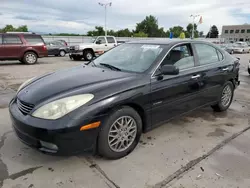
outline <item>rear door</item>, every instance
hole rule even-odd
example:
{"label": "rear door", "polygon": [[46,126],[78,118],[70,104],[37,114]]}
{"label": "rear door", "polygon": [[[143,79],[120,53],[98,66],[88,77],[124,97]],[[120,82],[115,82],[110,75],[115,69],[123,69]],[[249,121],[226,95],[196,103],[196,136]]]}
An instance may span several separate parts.
{"label": "rear door", "polygon": [[2,44],[2,34],[0,34],[0,58],[3,58],[4,56],[4,48]]}
{"label": "rear door", "polygon": [[193,44],[195,50],[194,51],[197,56],[199,64],[198,68],[200,77],[199,81],[200,89],[200,96],[199,94],[201,105],[205,105],[218,100],[218,98],[220,95],[221,90],[226,80],[228,72],[233,66],[233,65],[228,64],[222,52],[217,48],[212,45],[205,43],[193,43]]}
{"label": "rear door", "polygon": [[116,46],[116,43],[114,37],[108,36],[110,37],[106,37],[107,39],[107,43],[108,49],[110,49]]}
{"label": "rear door", "polygon": [[152,125],[156,126],[171,118],[175,117],[194,109],[200,105],[197,95],[199,92],[199,86],[198,82],[199,74],[199,70],[196,69],[196,59],[194,58],[194,54],[190,44],[186,43],[187,44],[182,44],[173,48],[166,57],[161,64],[159,68],[160,73],[160,67],[166,64],[172,64],[176,66],[180,69],[180,73],[177,75],[165,75],[161,77],[157,76],[157,70],[151,79],[151,84],[152,118]]}
{"label": "rear door", "polygon": [[22,41],[18,35],[4,34],[3,35],[3,41],[4,55],[5,58],[14,58],[12,59],[21,58],[22,56],[22,51],[23,43]]}

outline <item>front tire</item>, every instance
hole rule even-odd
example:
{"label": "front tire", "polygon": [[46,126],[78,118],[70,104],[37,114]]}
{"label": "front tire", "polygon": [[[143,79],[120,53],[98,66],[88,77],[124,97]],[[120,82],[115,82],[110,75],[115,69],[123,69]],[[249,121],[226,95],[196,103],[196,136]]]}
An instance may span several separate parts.
{"label": "front tire", "polygon": [[226,111],[229,107],[231,105],[234,94],[234,86],[232,82],[231,81],[227,81],[224,86],[220,95],[220,99],[218,103],[212,106],[211,107],[215,110],[213,111],[219,112]]}
{"label": "front tire", "polygon": [[123,157],[127,155],[132,152],[139,142],[142,131],[142,121],[140,116],[132,107],[124,106],[117,110],[112,112],[105,122],[101,126],[101,128],[98,139],[98,150],[99,154],[106,158],[113,159],[118,159]]}
{"label": "front tire", "polygon": [[28,65],[35,64],[36,63],[38,58],[37,59],[37,55],[33,52],[26,52],[23,57],[22,61],[26,64],[30,64]]}
{"label": "front tire", "polygon": [[85,50],[83,54],[84,60],[89,61],[91,61],[93,59],[94,55],[92,51],[90,50]]}

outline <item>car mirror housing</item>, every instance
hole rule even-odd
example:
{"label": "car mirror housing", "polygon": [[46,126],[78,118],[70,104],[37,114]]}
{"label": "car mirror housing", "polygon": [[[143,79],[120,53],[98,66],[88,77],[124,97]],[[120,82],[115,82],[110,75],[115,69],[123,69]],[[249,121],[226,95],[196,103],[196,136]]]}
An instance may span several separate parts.
{"label": "car mirror housing", "polygon": [[163,75],[178,75],[179,73],[179,68],[173,65],[163,65],[160,70]]}

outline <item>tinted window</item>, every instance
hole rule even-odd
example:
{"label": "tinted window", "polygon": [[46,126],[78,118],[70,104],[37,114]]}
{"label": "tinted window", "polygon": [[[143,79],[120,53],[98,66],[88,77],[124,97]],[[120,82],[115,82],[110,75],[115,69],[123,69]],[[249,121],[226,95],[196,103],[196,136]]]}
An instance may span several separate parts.
{"label": "tinted window", "polygon": [[28,44],[33,44],[31,45],[40,44],[42,43],[43,45],[43,40],[40,36],[32,35],[24,35],[24,37]]}
{"label": "tinted window", "polygon": [[5,35],[3,38],[3,43],[6,44],[22,44],[22,42],[19,37],[20,36],[12,35]]}
{"label": "tinted window", "polygon": [[225,30],[225,33],[228,33],[228,30]]}
{"label": "tinted window", "polygon": [[203,65],[207,64],[212,63],[218,62],[219,60],[217,53],[217,49],[209,45],[205,44],[194,44],[194,45],[196,49],[200,64]]}
{"label": "tinted window", "polygon": [[230,30],[230,33],[234,33],[234,30]]}
{"label": "tinted window", "polygon": [[162,65],[171,64],[177,66],[181,71],[181,69],[185,69],[194,67],[194,59],[193,54],[192,52],[189,44],[184,44],[186,45],[181,45],[171,50],[164,60],[163,59]]}
{"label": "tinted window", "polygon": [[107,42],[110,43],[115,43],[115,41],[113,37],[107,37]]}
{"label": "tinted window", "polygon": [[103,63],[111,65],[116,67],[122,70],[122,71],[137,72],[143,72],[147,70],[156,60],[159,56],[163,56],[162,52],[164,48],[160,45],[135,44],[123,44],[114,48],[95,59],[94,62],[97,66],[103,67]]}
{"label": "tinted window", "polygon": [[242,28],[241,33],[245,33],[245,30],[243,29]]}
{"label": "tinted window", "polygon": [[223,59],[223,54],[218,50],[217,49],[217,53],[220,61],[224,60]]}
{"label": "tinted window", "polygon": [[96,40],[99,41],[100,41],[101,44],[105,44],[106,42],[105,37],[100,37]]}

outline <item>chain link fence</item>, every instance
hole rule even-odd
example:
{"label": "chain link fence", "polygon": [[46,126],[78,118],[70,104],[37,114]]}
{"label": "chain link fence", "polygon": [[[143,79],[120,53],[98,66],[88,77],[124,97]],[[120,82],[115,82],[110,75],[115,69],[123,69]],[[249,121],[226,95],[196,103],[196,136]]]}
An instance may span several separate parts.
{"label": "chain link fence", "polygon": [[[93,41],[94,39],[94,37],[82,36],[55,36],[45,35],[47,36],[42,36],[45,42],[48,42],[56,40],[65,40],[70,46],[72,45],[76,45],[82,43],[89,43]],[[141,37],[143,38],[137,37],[116,37],[117,41],[127,41],[125,42],[131,41],[148,40],[173,40],[175,39],[163,38],[154,38],[146,37],[148,38]],[[212,42],[221,43],[225,42],[224,41],[224,39],[220,38],[213,39],[199,38],[194,40],[204,40]],[[185,40],[184,38],[183,40]]]}

